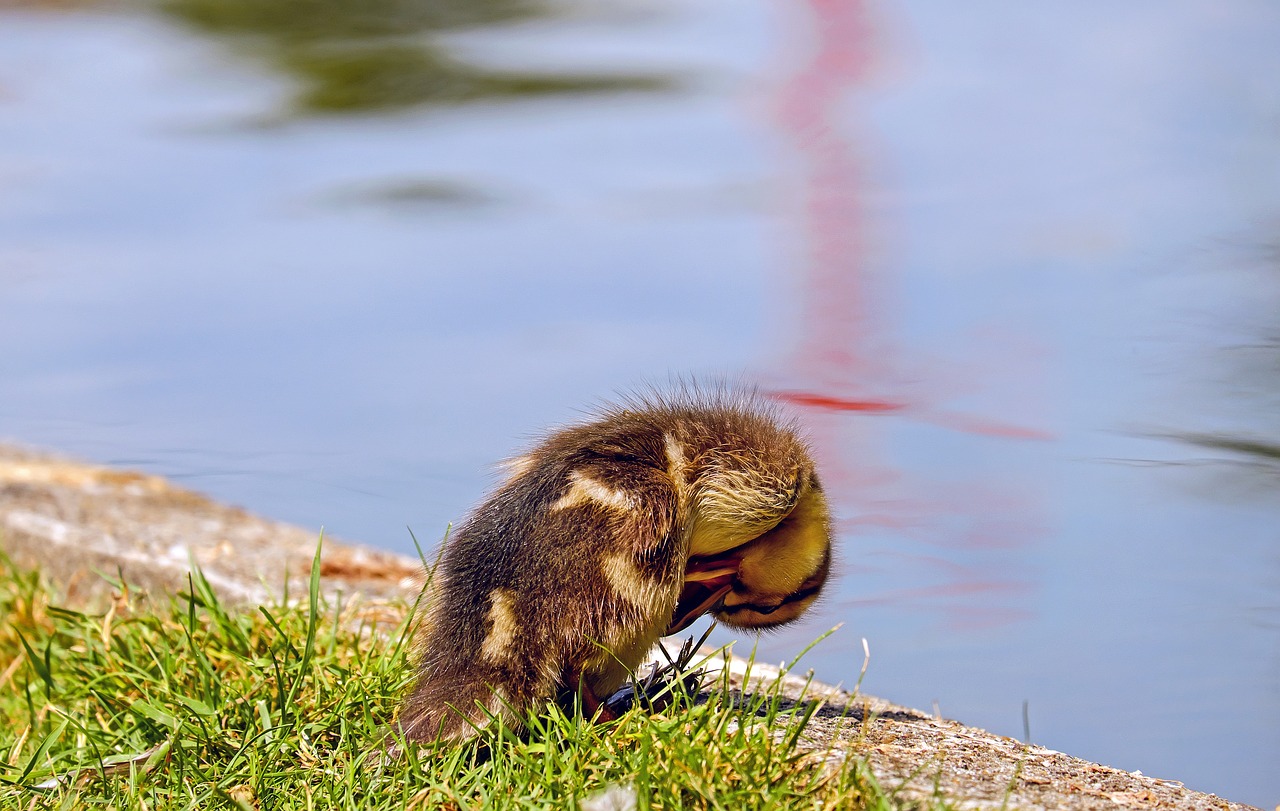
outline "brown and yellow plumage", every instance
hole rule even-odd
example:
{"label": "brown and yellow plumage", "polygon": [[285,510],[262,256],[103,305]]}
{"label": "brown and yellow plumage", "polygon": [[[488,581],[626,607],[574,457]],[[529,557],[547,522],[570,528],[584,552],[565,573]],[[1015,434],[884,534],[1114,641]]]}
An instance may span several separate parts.
{"label": "brown and yellow plumage", "polygon": [[686,392],[675,396],[637,399],[605,412],[599,420],[556,432],[511,465],[510,476],[449,540],[434,574],[420,635],[419,679],[400,709],[400,727],[408,740],[463,739],[498,715],[516,727],[522,714],[566,690],[579,691],[589,712],[619,687],[661,636],[681,630],[706,611],[729,626],[759,629],[795,620],[817,597],[827,577],[831,557],[828,509],[809,452],[794,427],[780,420],[771,406],[752,394]]}

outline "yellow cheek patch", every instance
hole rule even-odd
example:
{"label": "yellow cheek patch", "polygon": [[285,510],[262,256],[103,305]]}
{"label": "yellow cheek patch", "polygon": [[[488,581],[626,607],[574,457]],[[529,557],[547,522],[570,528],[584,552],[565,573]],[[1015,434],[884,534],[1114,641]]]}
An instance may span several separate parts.
{"label": "yellow cheek patch", "polygon": [[756,532],[728,523],[720,523],[699,516],[694,522],[690,534],[689,555],[699,557],[715,556],[741,546],[749,541]]}
{"label": "yellow cheek patch", "polygon": [[615,489],[593,479],[579,471],[572,471],[569,475],[571,485],[565,494],[550,506],[550,511],[555,512],[589,504],[603,507],[611,510],[629,512],[634,510],[636,506],[634,497],[624,491]]}
{"label": "yellow cheek patch", "polygon": [[[796,591],[819,570],[828,554],[830,538],[826,500],[821,491],[809,489],[799,500],[791,514],[777,527],[748,544],[741,558],[738,577],[751,594],[775,596],[779,599]],[[760,602],[749,598],[745,602]]]}
{"label": "yellow cheek patch", "polygon": [[512,655],[514,642],[518,626],[514,610],[514,595],[509,589],[494,589],[490,595],[490,609],[488,615],[489,629],[481,648],[482,656],[496,663],[507,661]]}

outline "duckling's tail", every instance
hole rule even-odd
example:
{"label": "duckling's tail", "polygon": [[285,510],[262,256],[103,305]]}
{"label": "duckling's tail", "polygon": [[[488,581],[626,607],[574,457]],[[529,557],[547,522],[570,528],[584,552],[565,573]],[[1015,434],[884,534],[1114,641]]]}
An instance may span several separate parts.
{"label": "duckling's tail", "polygon": [[436,741],[460,742],[473,737],[481,730],[492,725],[500,719],[508,726],[519,726],[517,709],[511,705],[501,689],[485,684],[437,684],[424,679],[414,690],[401,707],[398,722],[400,732],[405,740],[422,743]]}
{"label": "duckling's tail", "polygon": [[554,698],[559,678],[553,664],[554,656],[538,656],[529,651],[516,648],[510,662],[499,665],[469,657],[447,660],[438,656],[427,656],[421,664],[419,680],[400,708],[398,726],[405,740],[422,743],[436,741],[460,742],[476,736],[480,731],[501,724],[511,730],[523,729],[525,719],[534,707]]}

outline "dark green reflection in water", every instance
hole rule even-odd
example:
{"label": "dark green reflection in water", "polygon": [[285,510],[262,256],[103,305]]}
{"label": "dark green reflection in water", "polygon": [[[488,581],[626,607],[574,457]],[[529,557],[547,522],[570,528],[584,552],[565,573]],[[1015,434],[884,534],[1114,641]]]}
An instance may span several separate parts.
{"label": "dark green reflection in water", "polygon": [[1280,306],[1280,254],[1280,242],[1270,241],[1263,247],[1267,262],[1248,292],[1258,311],[1264,313],[1261,339],[1221,352],[1220,367],[1226,370],[1232,396],[1244,400],[1253,414],[1261,415],[1253,434],[1232,434],[1216,432],[1184,432],[1177,436],[1184,442],[1234,455],[1243,468],[1258,474],[1257,479],[1266,485],[1265,491],[1269,498],[1275,498],[1275,485],[1280,483]]}
{"label": "dark green reflection in water", "polygon": [[423,177],[396,179],[357,184],[337,189],[325,196],[324,201],[332,205],[342,206],[349,205],[364,206],[373,205],[386,208],[423,210],[468,208],[474,209],[502,202],[499,197],[464,183],[440,178]]}
{"label": "dark green reflection in water", "polygon": [[1205,447],[1233,452],[1262,461],[1268,461],[1274,464],[1280,464],[1280,443],[1270,442],[1264,439],[1229,435],[1209,434],[1188,434],[1181,436],[1185,441]]}
{"label": "dark green reflection in water", "polygon": [[160,0],[161,10],[206,33],[240,39],[252,53],[303,82],[296,103],[299,113],[371,112],[413,106],[549,95],[663,90],[673,86],[671,79],[661,76],[569,74],[484,69],[450,57],[432,35],[459,29],[548,17],[552,12],[546,4],[527,0]]}

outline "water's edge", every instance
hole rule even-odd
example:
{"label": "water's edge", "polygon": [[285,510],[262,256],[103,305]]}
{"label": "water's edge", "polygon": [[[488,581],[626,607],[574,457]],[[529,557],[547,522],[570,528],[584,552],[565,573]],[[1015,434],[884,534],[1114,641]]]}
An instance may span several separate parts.
{"label": "water's edge", "polygon": [[[70,602],[84,606],[103,598],[112,586],[100,573],[120,574],[126,582],[160,595],[185,587],[192,562],[198,563],[210,583],[230,602],[256,603],[304,593],[318,538],[316,532],[264,519],[175,486],[161,477],[90,465],[0,444],[0,545],[19,565],[39,567],[64,589]],[[1126,807],[1172,807],[1203,809],[1252,808],[1188,789],[1180,783],[1117,770],[873,698],[777,671],[759,663],[751,665],[750,688],[782,679],[783,692],[791,698],[813,700],[825,701],[808,728],[808,742],[827,763],[850,756],[866,758],[882,787],[901,787],[903,797],[931,797],[935,786],[958,807],[1044,807],[1080,809]],[[421,587],[423,566],[418,560],[343,541],[325,539],[321,554],[321,581],[324,592],[377,600],[413,597]],[[748,665],[735,656],[727,664],[739,682]]]}

